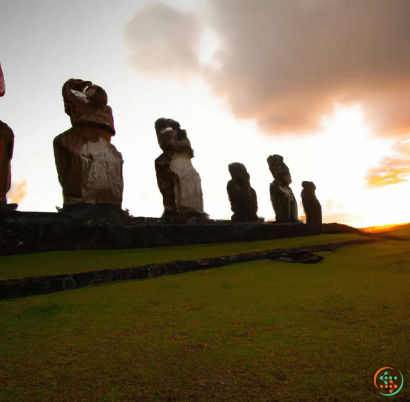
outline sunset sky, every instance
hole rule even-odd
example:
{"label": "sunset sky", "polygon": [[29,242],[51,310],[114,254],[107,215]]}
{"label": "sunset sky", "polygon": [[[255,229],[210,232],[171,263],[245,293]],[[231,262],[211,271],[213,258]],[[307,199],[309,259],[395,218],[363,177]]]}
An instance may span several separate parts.
{"label": "sunset sky", "polygon": [[112,141],[124,158],[124,207],[135,216],[160,216],[163,209],[161,196],[156,183],[154,160],[161,152],[155,135],[154,122],[160,117],[174,118],[186,129],[195,153],[193,163],[201,177],[206,212],[214,219],[232,216],[225,186],[229,179],[228,164],[238,161],[246,165],[258,197],[259,215],[272,220],[274,214],[269,197],[269,184],[273,179],[266,160],[272,154],[282,155],[292,174],[292,190],[300,203],[301,181],[314,181],[323,210],[324,222],[338,222],[360,227],[410,222],[410,1],[405,0],[208,0],[132,1],[128,0],[0,0],[0,59],[6,82],[6,96],[0,99],[0,118],[14,130],[15,140],[10,201],[19,202],[20,211],[54,211],[62,205],[62,191],[57,177],[52,144],[54,137],[70,128],[70,119],[64,112],[61,87],[69,77],[89,80],[105,89],[113,112],[117,134]]}

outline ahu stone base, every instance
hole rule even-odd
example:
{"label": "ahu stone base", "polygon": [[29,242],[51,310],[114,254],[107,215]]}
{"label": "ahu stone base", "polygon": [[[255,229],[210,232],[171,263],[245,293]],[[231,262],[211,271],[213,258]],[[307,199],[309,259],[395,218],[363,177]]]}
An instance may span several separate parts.
{"label": "ahu stone base", "polygon": [[229,221],[198,221],[192,219],[181,222],[170,222],[166,220],[157,218],[128,218],[120,224],[89,219],[79,219],[67,213],[53,213],[5,211],[0,213],[0,255],[7,255],[51,251],[75,250],[110,249],[124,249],[183,245],[256,241],[305,236],[321,233],[315,233],[304,223],[271,223],[267,222],[243,223],[237,223]]}

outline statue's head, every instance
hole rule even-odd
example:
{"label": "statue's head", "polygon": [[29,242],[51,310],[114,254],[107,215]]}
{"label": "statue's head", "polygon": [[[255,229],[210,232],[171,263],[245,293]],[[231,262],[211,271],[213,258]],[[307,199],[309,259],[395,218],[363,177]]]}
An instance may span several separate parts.
{"label": "statue's head", "polygon": [[106,129],[113,135],[115,134],[112,112],[111,108],[107,105],[108,101],[108,96],[104,89],[99,86],[95,85],[90,81],[86,81],[79,79],[70,79],[63,85],[62,92],[65,112],[69,115],[73,126],[90,124],[100,126]]}
{"label": "statue's head", "polygon": [[311,193],[313,194],[315,192],[316,188],[315,184],[312,182],[307,181],[303,181],[302,183],[302,187],[305,193]]}
{"label": "statue's head", "polygon": [[228,165],[228,168],[232,178],[232,180],[237,181],[242,181],[249,182],[250,178],[250,176],[246,169],[245,165],[244,165],[240,163],[232,163]]}
{"label": "statue's head", "polygon": [[268,165],[271,172],[275,180],[281,184],[285,186],[291,185],[292,181],[289,169],[283,160],[283,157],[279,155],[272,155],[267,158]]}
{"label": "statue's head", "polygon": [[[181,130],[180,123],[172,119],[163,118],[159,118],[155,123],[155,128],[157,136],[158,142],[162,150],[169,149],[169,144],[175,143],[179,141],[187,140],[187,135],[186,130]],[[175,141],[169,141],[173,139]]]}

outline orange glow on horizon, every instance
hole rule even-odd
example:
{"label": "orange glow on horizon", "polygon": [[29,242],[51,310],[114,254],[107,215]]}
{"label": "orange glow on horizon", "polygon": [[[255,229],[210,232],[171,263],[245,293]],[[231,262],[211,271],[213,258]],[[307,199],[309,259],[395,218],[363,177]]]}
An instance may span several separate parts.
{"label": "orange glow on horizon", "polygon": [[379,226],[368,227],[366,228],[362,228],[360,229],[364,231],[367,233],[384,233],[393,231],[398,230],[405,227],[410,226],[410,223],[401,223],[399,224],[395,224]]}

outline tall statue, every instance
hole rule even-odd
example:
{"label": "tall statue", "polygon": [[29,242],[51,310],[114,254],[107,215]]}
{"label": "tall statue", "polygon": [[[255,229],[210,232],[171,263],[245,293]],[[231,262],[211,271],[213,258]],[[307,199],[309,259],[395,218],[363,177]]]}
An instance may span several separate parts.
{"label": "tall statue", "polygon": [[[4,122],[0,121],[0,210],[3,209],[13,210],[17,208],[17,204],[7,204],[7,200],[6,195],[10,189],[11,185],[11,160],[13,155],[14,143],[14,134],[11,128]],[[0,97],[5,96],[5,83],[3,73],[0,64]]]}
{"label": "tall statue", "polygon": [[303,189],[301,194],[303,207],[305,212],[306,218],[306,222],[311,228],[313,232],[318,234],[322,233],[322,210],[321,205],[315,194],[316,187],[313,182],[303,181],[302,184]]}
{"label": "tall statue", "polygon": [[164,211],[162,217],[168,217],[174,215],[193,217],[208,217],[204,211],[203,196],[200,176],[193,166],[191,160],[194,156],[194,152],[188,139],[186,131],[181,129],[180,125],[176,120],[161,118],[155,122],[155,128],[159,145],[163,152],[155,161],[155,166],[158,186],[163,197]]}
{"label": "tall statue", "polygon": [[65,112],[70,117],[72,128],[57,136],[54,140],[54,152],[59,181],[63,189],[64,207],[75,204],[108,204],[121,207],[123,191],[123,161],[121,153],[111,143],[111,137],[115,135],[114,124],[111,107],[107,106],[108,98],[104,89],[90,82],[77,79],[69,79],[62,88]]}
{"label": "tall statue", "polygon": [[231,218],[232,221],[245,222],[253,222],[258,220],[257,211],[258,211],[257,196],[255,191],[250,184],[250,176],[245,166],[240,163],[230,163],[228,168],[232,178],[227,185],[227,191],[231,205],[231,209],[234,213]]}
{"label": "tall statue", "polygon": [[267,158],[268,165],[274,179],[270,186],[270,192],[271,202],[276,215],[276,222],[298,222],[298,212],[297,203],[293,193],[289,186],[292,182],[292,181],[289,169],[283,160],[283,157],[279,155],[272,155]]}

